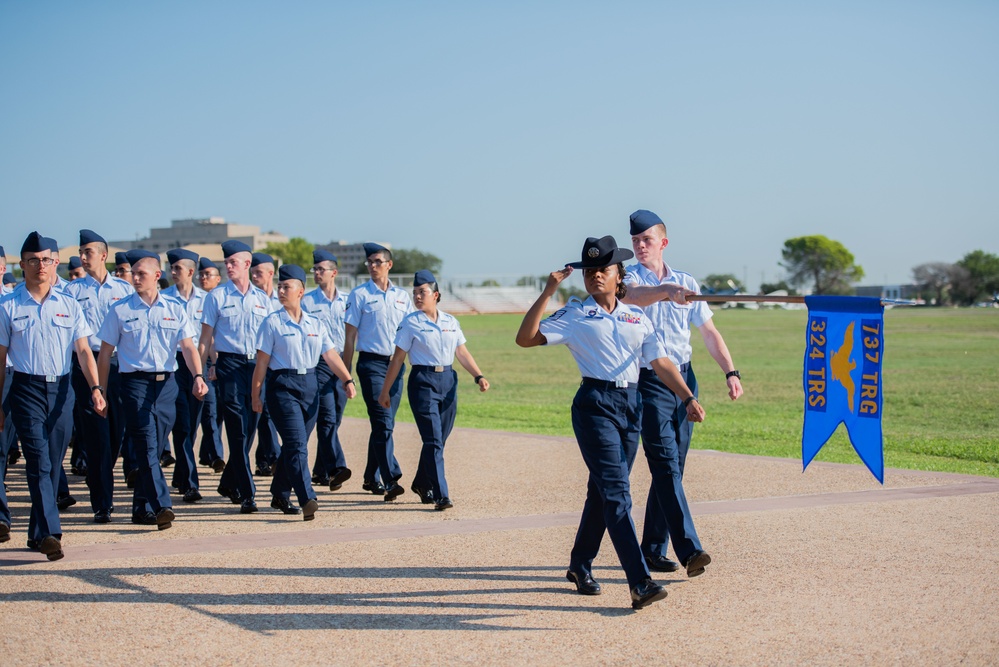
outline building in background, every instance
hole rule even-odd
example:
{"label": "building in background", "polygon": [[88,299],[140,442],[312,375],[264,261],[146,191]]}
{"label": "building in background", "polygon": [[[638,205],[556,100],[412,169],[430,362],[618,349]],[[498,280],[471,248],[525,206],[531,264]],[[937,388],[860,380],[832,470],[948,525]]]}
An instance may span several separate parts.
{"label": "building in background", "polygon": [[[341,273],[346,273],[351,275],[364,273],[366,272],[357,270],[363,263],[366,259],[363,243],[349,243],[342,241],[333,241],[327,244],[316,247],[328,250],[334,254],[338,260],[338,268]],[[391,244],[382,242],[376,242],[390,250],[392,249]]]}
{"label": "building in background", "polygon": [[134,240],[113,241],[109,244],[125,249],[141,248],[162,254],[173,248],[188,248],[215,261],[221,259],[221,250],[218,246],[226,241],[235,240],[244,242],[256,251],[262,250],[269,243],[284,243],[290,240],[287,236],[274,231],[263,232],[256,226],[227,222],[222,217],[172,219],[170,227],[152,228],[148,237]]}

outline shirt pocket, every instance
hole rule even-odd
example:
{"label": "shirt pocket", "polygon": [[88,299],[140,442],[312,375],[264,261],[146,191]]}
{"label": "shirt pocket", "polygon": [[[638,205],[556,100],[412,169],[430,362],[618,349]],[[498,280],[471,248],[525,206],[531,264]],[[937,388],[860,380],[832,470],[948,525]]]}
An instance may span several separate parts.
{"label": "shirt pocket", "polygon": [[52,317],[52,324],[57,327],[64,329],[72,329],[74,325],[73,317],[56,315]]}
{"label": "shirt pocket", "polygon": [[36,322],[32,317],[25,317],[21,319],[12,321],[11,326],[12,335],[18,337],[23,337],[27,335]]}
{"label": "shirt pocket", "polygon": [[376,301],[371,301],[364,303],[361,309],[362,313],[376,315],[383,310],[383,303]]}

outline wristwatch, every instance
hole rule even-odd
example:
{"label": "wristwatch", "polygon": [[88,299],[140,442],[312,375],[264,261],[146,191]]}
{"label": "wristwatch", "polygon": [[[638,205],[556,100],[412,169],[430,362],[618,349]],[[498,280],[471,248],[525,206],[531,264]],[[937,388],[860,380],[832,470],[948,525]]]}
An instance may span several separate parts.
{"label": "wristwatch", "polygon": [[685,408],[693,401],[697,400],[696,396],[692,395],[686,399],[682,402],[682,406]]}
{"label": "wristwatch", "polygon": [[105,392],[105,388],[102,386],[98,384],[91,387],[91,393],[95,390],[99,390],[102,394]]}
{"label": "wristwatch", "polygon": [[726,379],[733,377],[740,378],[741,380],[741,376],[739,370],[734,370],[727,373],[726,374]]}

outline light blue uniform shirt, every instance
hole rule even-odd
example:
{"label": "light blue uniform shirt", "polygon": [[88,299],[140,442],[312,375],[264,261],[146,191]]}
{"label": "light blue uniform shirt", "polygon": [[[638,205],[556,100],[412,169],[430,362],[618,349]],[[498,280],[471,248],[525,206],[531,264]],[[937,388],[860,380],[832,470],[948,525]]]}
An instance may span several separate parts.
{"label": "light blue uniform shirt", "polygon": [[255,354],[257,332],[265,317],[275,310],[274,302],[261,290],[251,284],[244,296],[230,281],[209,292],[204,302],[202,323],[211,326],[214,332],[214,347],[217,352],[233,353],[244,355]]}
{"label": "light blue uniform shirt", "polygon": [[317,288],[307,293],[303,298],[301,304],[302,309],[319,318],[326,326],[338,353],[342,353],[345,341],[344,320],[347,298],[341,291],[337,290],[333,300],[328,299],[322,288]]}
{"label": "light blue uniform shirt", "polygon": [[59,289],[51,288],[47,298],[40,305],[31,295],[26,288],[22,288],[0,298],[0,345],[8,347],[8,360],[15,371],[33,375],[60,376],[70,372],[75,340],[90,336],[92,331],[75,299]]}
{"label": "light blue uniform shirt", "polygon": [[406,316],[402,321],[395,337],[395,346],[408,352],[410,363],[414,365],[441,366],[453,365],[455,351],[458,346],[465,344],[466,340],[457,319],[448,313],[438,310],[438,319],[435,323],[422,311],[417,310]]}
{"label": "light blue uniform shirt", "polygon": [[101,342],[96,335],[111,307],[116,303],[134,293],[133,287],[127,282],[108,273],[103,285],[88,274],[69,283],[66,288],[67,292],[76,299],[93,333],[89,342],[90,348],[95,352],[100,350]]}
{"label": "light blue uniform shirt", "polygon": [[197,286],[192,286],[192,293],[189,300],[185,300],[178,290],[176,285],[174,285],[162,290],[161,294],[175,299],[185,305],[186,311],[194,329],[193,344],[197,346],[200,339],[204,302],[208,293]]}
{"label": "light blue uniform shirt", "polygon": [[[706,302],[695,302],[680,306],[670,301],[660,301],[643,309],[651,321],[666,350],[668,357],[678,366],[690,362],[692,353],[690,341],[690,324],[700,327],[714,316]],[[627,267],[624,281],[625,285],[656,286],[668,283],[675,283],[699,293],[699,287],[695,279],[688,273],[673,271],[667,265],[664,278],[660,281],[653,272],[638,264]]]}
{"label": "light blue uniform shirt", "polygon": [[317,366],[323,353],[335,348],[326,326],[320,319],[303,310],[300,322],[296,323],[284,308],[268,316],[261,325],[257,335],[256,350],[270,355],[268,368],[272,370],[295,369],[303,374]]}
{"label": "light blue uniform shirt", "polygon": [[665,357],[666,353],[653,328],[652,324],[640,308],[619,301],[614,311],[608,314],[589,297],[584,303],[575,299],[540,323],[540,332],[545,336],[548,345],[565,344],[572,354],[583,377],[617,382],[638,383],[640,365],[648,365],[655,359]]}
{"label": "light blue uniform shirt", "polygon": [[153,305],[147,305],[137,293],[113,305],[105,318],[97,337],[104,342],[116,346],[120,373],[126,373],[139,371],[156,373],[176,371],[178,367],[176,353],[181,340],[193,337],[193,327],[187,315],[184,304],[170,297],[159,294]]}
{"label": "light blue uniform shirt", "polygon": [[385,292],[380,289],[370,280],[355,288],[349,295],[345,309],[345,324],[349,324],[357,328],[356,350],[387,356],[391,356],[394,351],[395,334],[403,318],[414,309],[408,292],[391,284]]}

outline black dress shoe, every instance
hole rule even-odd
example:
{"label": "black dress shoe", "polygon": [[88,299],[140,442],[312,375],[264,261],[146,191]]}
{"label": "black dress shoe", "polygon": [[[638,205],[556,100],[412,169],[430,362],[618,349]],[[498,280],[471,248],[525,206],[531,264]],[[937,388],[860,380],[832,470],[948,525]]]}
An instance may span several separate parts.
{"label": "black dress shoe", "polygon": [[190,488],[184,493],[183,498],[183,502],[193,503],[199,501],[203,498],[198,489],[194,488]]}
{"label": "black dress shoe", "polygon": [[272,466],[268,463],[261,463],[256,466],[255,476],[265,477],[269,477],[273,475],[273,470]]}
{"label": "black dress shoe", "polygon": [[128,472],[126,476],[126,487],[134,490],[138,475],[138,470],[133,470]]}
{"label": "black dress shoe", "polygon": [[20,459],[21,455],[19,449],[12,449],[8,454],[8,458],[7,460],[8,466],[12,466],[17,464]]}
{"label": "black dress shoe", "polygon": [[325,486],[329,485],[330,481],[330,477],[323,475],[314,475],[311,477],[311,481],[314,486]]}
{"label": "black dress shoe", "polygon": [[601,587],[599,583],[595,581],[590,573],[582,574],[575,572],[570,569],[566,573],[567,580],[574,583],[578,593],[584,595],[595,596],[601,594]]}
{"label": "black dress shoe", "polygon": [[455,507],[454,506],[451,500],[447,497],[443,497],[435,502],[434,509],[437,511],[442,511],[448,509]]}
{"label": "black dress shoe", "polygon": [[111,522],[111,510],[100,510],[95,513],[94,518],[94,522],[98,524],[106,524]]}
{"label": "black dress shoe", "polygon": [[706,551],[698,550],[693,553],[687,560],[684,565],[686,569],[688,578],[696,577],[703,574],[707,565],[711,563],[711,557]]}
{"label": "black dress shoe", "polygon": [[10,526],[5,522],[0,522],[0,543],[6,542],[10,540]]}
{"label": "black dress shoe", "polygon": [[50,535],[41,540],[38,546],[38,550],[47,557],[49,561],[59,560],[65,556],[61,548],[61,541],[54,536]]}
{"label": "black dress shoe", "polygon": [[319,505],[316,499],[311,499],[302,507],[303,517],[303,521],[310,521],[314,520],[315,514],[319,507]]}
{"label": "black dress shoe", "polygon": [[404,488],[395,481],[385,488],[384,497],[384,502],[393,501],[397,497],[404,493]]}
{"label": "black dress shoe", "polygon": [[172,522],[175,518],[175,515],[171,508],[162,508],[155,514],[155,520],[158,530],[164,530],[168,529],[172,526]]}
{"label": "black dress shoe", "polygon": [[131,523],[138,525],[156,525],[157,521],[156,516],[151,511],[140,514],[133,514],[131,518]]}
{"label": "black dress shoe", "polygon": [[289,500],[279,496],[274,496],[271,501],[270,506],[281,511],[285,514],[292,515],[299,515],[302,511],[300,508],[292,504]]}
{"label": "black dress shoe", "polygon": [[340,468],[332,475],[328,483],[330,491],[334,491],[339,490],[345,482],[351,478],[353,472],[348,468]]}
{"label": "black dress shoe", "polygon": [[65,510],[74,505],[77,504],[77,500],[71,495],[57,497],[56,503],[59,510]]}
{"label": "black dress shoe", "polygon": [[375,495],[385,495],[385,488],[380,482],[374,481],[364,481],[362,484],[362,489],[370,492]]}
{"label": "black dress shoe", "polygon": [[249,514],[257,512],[258,508],[253,499],[248,498],[241,501],[240,514]]}
{"label": "black dress shoe", "polygon": [[86,467],[80,467],[73,464],[70,471],[73,476],[86,476],[87,472]]}
{"label": "black dress shoe", "polygon": [[176,461],[175,457],[169,452],[165,452],[160,461],[161,468],[166,468],[172,466]]}
{"label": "black dress shoe", "polygon": [[668,593],[665,588],[657,584],[652,579],[647,579],[631,589],[632,609],[641,609],[667,597]]}
{"label": "black dress shoe", "polygon": [[648,566],[651,570],[663,572],[672,572],[676,571],[680,568],[680,564],[662,555],[655,555],[653,556],[645,556],[645,560]]}
{"label": "black dress shoe", "polygon": [[39,545],[37,541],[30,539],[26,540],[26,546],[29,550],[38,551]]}
{"label": "black dress shoe", "polygon": [[434,503],[434,498],[432,490],[417,486],[416,484],[411,485],[411,489],[420,499],[422,504],[430,504]]}
{"label": "black dress shoe", "polygon": [[241,499],[238,492],[228,488],[221,485],[217,487],[217,493],[224,498],[228,499],[235,504],[241,503]]}
{"label": "black dress shoe", "polygon": [[219,473],[223,472],[226,464],[224,460],[220,458],[216,458],[210,465],[215,473]]}

